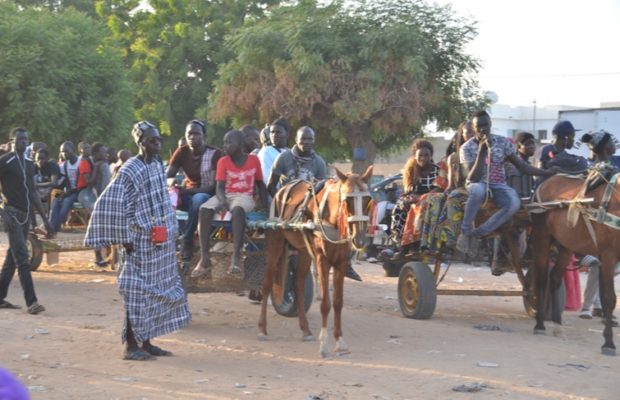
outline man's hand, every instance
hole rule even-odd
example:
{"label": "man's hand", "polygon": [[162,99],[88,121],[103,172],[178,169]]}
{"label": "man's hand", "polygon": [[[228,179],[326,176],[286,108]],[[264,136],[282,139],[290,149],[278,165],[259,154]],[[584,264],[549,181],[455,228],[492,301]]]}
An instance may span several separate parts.
{"label": "man's hand", "polygon": [[216,212],[224,212],[229,210],[229,205],[227,201],[225,199],[224,201],[220,201],[218,205],[216,206],[215,211]]}

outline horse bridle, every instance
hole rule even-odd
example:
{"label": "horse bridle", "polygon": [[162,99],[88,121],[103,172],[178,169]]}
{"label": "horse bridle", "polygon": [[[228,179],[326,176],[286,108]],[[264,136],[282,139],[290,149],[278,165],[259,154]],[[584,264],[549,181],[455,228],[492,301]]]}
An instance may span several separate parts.
{"label": "horse bridle", "polygon": [[353,215],[349,215],[347,219],[347,223],[366,222],[370,221],[369,215],[364,215],[363,202],[364,197],[372,197],[370,191],[357,191],[355,192],[351,192],[346,194],[346,199],[352,198],[354,203],[354,211]]}

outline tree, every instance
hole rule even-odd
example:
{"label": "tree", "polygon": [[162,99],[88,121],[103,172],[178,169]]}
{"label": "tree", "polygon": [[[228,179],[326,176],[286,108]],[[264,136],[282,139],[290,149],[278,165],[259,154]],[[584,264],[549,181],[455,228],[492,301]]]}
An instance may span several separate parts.
{"label": "tree", "polygon": [[[158,123],[163,133],[182,132],[186,123],[193,118],[206,118],[207,100],[219,64],[229,60],[233,54],[224,46],[224,38],[235,28],[241,26],[247,17],[262,17],[269,6],[277,4],[279,0],[248,0],[226,1],[184,0],[150,0],[147,7],[136,9],[137,2],[124,0],[106,0],[98,2],[98,12],[105,20],[117,39],[124,43],[126,51],[126,62],[130,70],[130,78],[133,83],[136,112],[137,116]],[[213,127],[209,126],[211,138],[214,134]]]}
{"label": "tree", "polygon": [[111,145],[119,145],[127,142],[132,119],[131,95],[119,50],[108,41],[104,40],[109,33],[104,26],[83,14],[72,9],[68,9],[61,13],[51,13],[46,9],[27,8],[22,9],[7,3],[0,3],[0,109],[0,132],[8,133],[11,127],[23,126],[33,132],[35,140],[41,140],[54,147],[66,140],[100,140]]}
{"label": "tree", "polygon": [[410,141],[413,133],[429,121],[436,121],[440,127],[456,126],[479,99],[461,96],[463,92],[477,93],[477,84],[474,79],[479,63],[463,50],[476,34],[475,26],[468,21],[457,17],[448,6],[430,6],[418,0],[363,1],[347,7],[340,1],[321,7],[315,0],[303,0],[297,4],[278,8],[266,18],[249,21],[228,39],[227,44],[234,53],[234,59],[220,66],[214,90],[210,98],[210,117],[217,121],[231,118],[235,121],[268,121],[279,115],[284,115],[297,125],[310,125],[317,131],[320,150],[328,159],[350,158],[352,147],[366,153],[365,160],[354,160],[354,171],[361,172],[373,162],[377,151],[386,151]]}

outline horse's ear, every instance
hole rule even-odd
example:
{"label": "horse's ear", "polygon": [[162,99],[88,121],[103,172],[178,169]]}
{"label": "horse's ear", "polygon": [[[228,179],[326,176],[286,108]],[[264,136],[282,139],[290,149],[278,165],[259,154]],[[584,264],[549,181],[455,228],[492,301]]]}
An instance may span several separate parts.
{"label": "horse's ear", "polygon": [[338,169],[339,168],[334,167],[336,173],[340,181],[344,182],[347,178],[347,176]]}
{"label": "horse's ear", "polygon": [[367,169],[365,173],[361,176],[362,181],[363,181],[367,184],[369,183],[373,173],[373,165],[370,165]]}

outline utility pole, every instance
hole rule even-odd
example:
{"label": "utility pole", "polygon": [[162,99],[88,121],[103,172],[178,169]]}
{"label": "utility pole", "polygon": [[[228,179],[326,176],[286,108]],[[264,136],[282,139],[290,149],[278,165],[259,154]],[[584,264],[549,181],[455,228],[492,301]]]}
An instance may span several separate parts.
{"label": "utility pole", "polygon": [[533,102],[533,124],[532,133],[537,140],[542,139],[540,138],[539,138],[537,133],[536,130],[536,99],[534,99]]}

